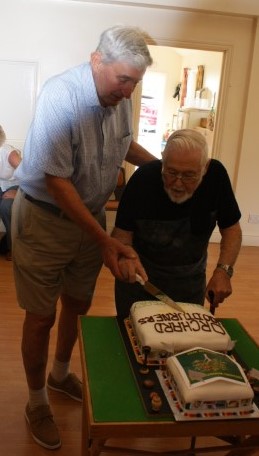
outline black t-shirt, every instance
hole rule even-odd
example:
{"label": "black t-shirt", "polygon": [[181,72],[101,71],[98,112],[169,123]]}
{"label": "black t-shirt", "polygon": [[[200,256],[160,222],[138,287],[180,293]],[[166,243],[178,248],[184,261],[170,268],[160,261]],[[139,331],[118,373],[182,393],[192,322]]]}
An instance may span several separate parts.
{"label": "black t-shirt", "polygon": [[241,215],[226,169],[219,161],[212,159],[201,183],[191,198],[182,204],[178,204],[171,201],[164,189],[161,174],[162,163],[159,159],[139,167],[131,177],[122,196],[117,213],[115,226],[124,230],[132,231],[134,246],[142,258],[167,268],[171,266],[195,264],[206,256],[208,241],[217,223],[220,229],[227,228],[238,222]]}

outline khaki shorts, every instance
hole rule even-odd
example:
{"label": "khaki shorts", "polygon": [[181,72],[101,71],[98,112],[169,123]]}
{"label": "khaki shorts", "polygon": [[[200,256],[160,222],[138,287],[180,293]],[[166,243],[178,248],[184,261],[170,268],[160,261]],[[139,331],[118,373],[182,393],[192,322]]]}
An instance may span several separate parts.
{"label": "khaki shorts", "polygon": [[[102,265],[102,259],[100,249],[90,236],[71,221],[65,218],[61,218],[25,199],[23,194],[19,191],[16,196],[13,206],[12,218],[13,260],[14,274],[17,297],[20,306],[32,313],[45,316],[53,314],[56,309],[56,303],[61,294],[66,294],[77,300],[83,301],[90,306],[97,278]],[[105,229],[105,213],[101,212],[95,217]]]}

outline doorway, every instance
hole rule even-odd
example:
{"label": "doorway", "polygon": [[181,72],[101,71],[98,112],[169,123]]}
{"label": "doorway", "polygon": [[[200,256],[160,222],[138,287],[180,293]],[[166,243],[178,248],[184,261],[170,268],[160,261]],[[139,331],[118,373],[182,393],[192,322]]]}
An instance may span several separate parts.
{"label": "doorway", "polygon": [[[138,133],[137,141],[159,159],[169,134],[176,129],[183,128],[196,128],[205,136],[209,146],[209,153],[213,157],[213,141],[215,124],[208,126],[207,122],[212,108],[216,119],[218,113],[217,109],[220,91],[222,67],[224,52],[214,51],[149,45],[150,52],[153,58],[154,64],[147,70],[143,79],[140,104],[139,108]],[[184,101],[181,96],[182,95],[184,72],[188,68],[189,78],[189,89]],[[203,67],[203,74],[202,83],[197,91],[195,86],[199,67]]]}

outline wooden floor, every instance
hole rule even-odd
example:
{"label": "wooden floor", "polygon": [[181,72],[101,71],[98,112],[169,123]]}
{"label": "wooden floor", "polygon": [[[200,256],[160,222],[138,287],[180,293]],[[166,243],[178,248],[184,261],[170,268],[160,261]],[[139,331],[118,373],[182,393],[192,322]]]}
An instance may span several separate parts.
{"label": "wooden floor", "polygon": [[[12,263],[6,261],[4,257],[0,257],[0,301],[1,307],[0,330],[0,354],[1,358],[0,383],[0,455],[11,456],[35,456],[46,455],[51,453],[34,443],[27,428],[24,417],[24,408],[27,401],[27,388],[20,353],[21,330],[23,319],[23,312],[17,307],[12,274]],[[238,318],[259,345],[259,247],[242,247],[232,280],[234,292],[216,312],[217,316]],[[50,397],[51,403],[61,435],[63,443],[61,449],[57,450],[58,456],[80,456],[81,434],[81,407],[78,403],[55,392],[51,392]],[[113,278],[107,269],[103,268],[99,277],[91,311],[91,315],[102,315],[106,316],[115,315],[113,292]],[[186,447],[186,439],[178,439],[166,443],[156,439],[141,439],[137,441],[130,441],[130,445],[143,449],[157,449],[157,451],[179,449]],[[209,249],[208,274],[212,271],[217,260],[218,244],[211,244]],[[79,349],[77,344],[74,353],[72,363],[72,369],[81,377]],[[56,327],[53,328],[51,339],[49,363],[53,358],[56,334]],[[223,443],[215,438],[207,439],[198,439],[199,446],[205,444],[219,445]],[[259,455],[259,449],[252,453],[247,452],[242,454],[247,454]],[[220,456],[225,453],[217,451],[214,455]],[[230,455],[235,456],[242,453],[235,452]],[[126,447],[129,442],[125,442]]]}

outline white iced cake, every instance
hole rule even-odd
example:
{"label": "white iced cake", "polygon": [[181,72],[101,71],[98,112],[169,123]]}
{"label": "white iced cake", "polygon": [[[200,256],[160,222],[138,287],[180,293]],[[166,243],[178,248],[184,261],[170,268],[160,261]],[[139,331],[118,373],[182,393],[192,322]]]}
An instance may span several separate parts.
{"label": "white iced cake", "polygon": [[138,301],[133,304],[130,311],[130,319],[139,349],[143,353],[147,350],[149,359],[157,359],[164,355],[168,356],[198,346],[222,352],[226,352],[232,349],[234,344],[222,324],[214,317],[210,311],[202,306],[194,304],[177,303],[182,308],[181,312],[162,302],[158,301]]}
{"label": "white iced cake", "polygon": [[233,359],[229,356],[225,354],[210,350],[197,347],[167,358],[166,363],[167,377],[169,382],[173,385],[177,399],[184,410],[207,411],[219,410],[220,411],[250,411],[252,405],[254,394],[241,366]]}

